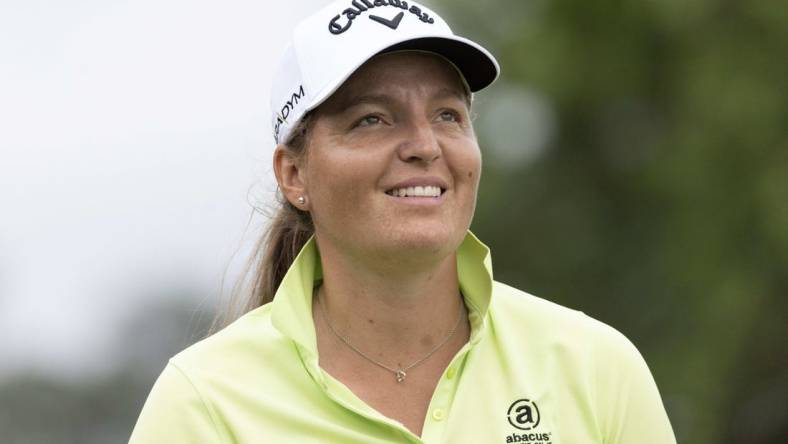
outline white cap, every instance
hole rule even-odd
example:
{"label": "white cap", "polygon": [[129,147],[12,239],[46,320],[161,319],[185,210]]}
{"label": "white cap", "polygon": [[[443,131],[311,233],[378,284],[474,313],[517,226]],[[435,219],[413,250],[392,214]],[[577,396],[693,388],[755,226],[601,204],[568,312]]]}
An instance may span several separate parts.
{"label": "white cap", "polygon": [[455,35],[444,20],[428,8],[413,1],[397,0],[337,0],[302,21],[294,29],[291,41],[286,48],[273,79],[271,98],[272,123],[274,139],[278,144],[287,141],[291,131],[306,112],[314,109],[334,93],[351,74],[372,57],[383,52],[410,49],[434,52],[448,59],[459,70],[472,93],[478,91],[492,83],[498,77],[499,65],[491,53],[475,42]]}

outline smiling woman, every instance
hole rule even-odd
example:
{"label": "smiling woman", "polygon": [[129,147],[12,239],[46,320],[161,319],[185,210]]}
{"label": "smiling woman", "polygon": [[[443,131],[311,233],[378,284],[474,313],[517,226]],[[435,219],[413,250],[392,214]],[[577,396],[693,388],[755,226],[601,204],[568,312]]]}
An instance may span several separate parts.
{"label": "smiling woman", "polygon": [[[308,196],[308,202],[299,206],[310,213],[315,225],[316,240],[329,267],[338,261],[348,262],[356,274],[372,265],[392,278],[398,273],[414,275],[402,265],[411,262],[433,262],[437,259],[447,260],[465,236],[473,215],[481,165],[480,151],[470,122],[470,116],[460,75],[445,58],[429,53],[403,51],[376,56],[352,75],[314,114],[314,121],[308,133],[307,155],[302,165],[289,155],[285,145],[279,148],[274,156],[275,169],[284,194],[293,203],[300,196]],[[429,190],[438,195],[424,196]]]}
{"label": "smiling woman", "polygon": [[217,333],[173,357],[154,386],[133,433],[131,442],[283,442],[372,443],[393,442],[670,443],[675,441],[653,379],[637,350],[619,332],[578,312],[553,304],[493,280],[489,250],[468,230],[474,214],[481,169],[481,153],[470,117],[471,95],[493,82],[499,73],[496,60],[480,45],[455,35],[434,12],[410,2],[420,15],[399,15],[403,2],[375,2],[375,13],[340,35],[331,28],[346,2],[336,2],[297,25],[274,82],[272,96],[275,148],[273,166],[284,202],[259,253],[260,259],[246,314]]}

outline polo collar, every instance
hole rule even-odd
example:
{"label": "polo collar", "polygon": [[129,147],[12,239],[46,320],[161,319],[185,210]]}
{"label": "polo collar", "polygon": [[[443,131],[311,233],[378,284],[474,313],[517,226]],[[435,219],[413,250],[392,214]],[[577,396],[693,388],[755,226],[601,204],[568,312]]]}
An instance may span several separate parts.
{"label": "polo collar", "polygon": [[[322,280],[322,269],[319,252],[313,235],[302,248],[285,275],[273,299],[271,317],[273,325],[279,332],[295,341],[301,351],[317,359],[316,335],[312,315],[312,305],[313,289],[317,281]],[[457,268],[459,285],[468,307],[471,326],[471,336],[470,341],[473,345],[480,340],[485,324],[485,320],[492,293],[492,266],[489,248],[478,239],[472,232],[468,231],[457,252]]]}

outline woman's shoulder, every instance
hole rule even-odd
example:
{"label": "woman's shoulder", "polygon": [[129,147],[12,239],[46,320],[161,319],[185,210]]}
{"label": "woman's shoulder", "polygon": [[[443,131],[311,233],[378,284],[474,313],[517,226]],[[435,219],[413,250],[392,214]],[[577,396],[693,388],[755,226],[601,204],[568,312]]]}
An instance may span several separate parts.
{"label": "woman's shoulder", "polygon": [[256,357],[269,355],[274,352],[276,348],[284,345],[282,335],[271,325],[270,304],[252,310],[245,314],[219,331],[189,346],[173,356],[169,361],[184,371],[190,371],[210,372],[216,367],[224,369],[247,364],[243,361],[252,360]]}
{"label": "woman's shoulder", "polygon": [[500,282],[495,281],[493,285],[493,294],[491,309],[497,328],[510,329],[531,338],[538,337],[545,343],[583,350],[605,350],[615,354],[640,355],[626,336],[613,327],[579,310],[567,307]]}
{"label": "woman's shoulder", "polygon": [[497,317],[509,318],[530,324],[538,324],[542,326],[555,326],[559,328],[570,327],[584,329],[594,329],[601,328],[604,324],[588,316],[583,312],[532,294],[498,281],[494,281],[491,307]]}
{"label": "woman's shoulder", "polygon": [[264,411],[271,411],[283,403],[300,396],[296,389],[304,386],[306,377],[292,341],[284,337],[272,324],[270,307],[263,306],[246,314],[220,331],[186,348],[171,358],[157,379],[146,402],[130,442],[231,442],[228,422],[243,421],[244,414],[239,415],[236,407],[240,405],[255,405]]}
{"label": "woman's shoulder", "polygon": [[[550,387],[554,393],[566,393],[566,406],[578,406],[586,412],[592,411],[606,437],[616,433],[620,442],[653,442],[676,443],[654,380],[646,362],[638,350],[626,336],[611,326],[584,313],[530,294],[507,285],[496,282],[493,287],[493,296],[490,307],[490,319],[493,327],[495,348],[505,354],[508,368],[525,369],[523,373],[539,380],[543,387]],[[562,388],[569,388],[570,392],[562,392]]]}

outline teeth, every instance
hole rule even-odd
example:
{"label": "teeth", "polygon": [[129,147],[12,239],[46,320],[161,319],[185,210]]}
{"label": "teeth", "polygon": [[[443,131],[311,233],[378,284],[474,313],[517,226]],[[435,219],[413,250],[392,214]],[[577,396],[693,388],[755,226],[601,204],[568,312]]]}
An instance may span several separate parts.
{"label": "teeth", "polygon": [[400,188],[388,191],[387,194],[398,197],[439,197],[441,193],[441,188],[436,186],[417,186],[415,187]]}

